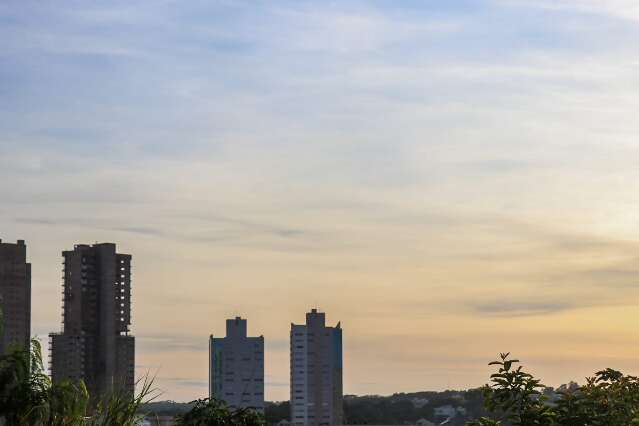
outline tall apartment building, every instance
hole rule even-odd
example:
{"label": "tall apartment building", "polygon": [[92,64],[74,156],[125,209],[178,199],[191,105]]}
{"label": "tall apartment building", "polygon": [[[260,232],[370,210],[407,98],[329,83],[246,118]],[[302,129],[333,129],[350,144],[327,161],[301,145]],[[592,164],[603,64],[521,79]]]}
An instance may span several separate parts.
{"label": "tall apartment building", "polygon": [[10,346],[15,345],[27,348],[30,341],[31,289],[31,264],[26,262],[26,246],[24,240],[19,240],[15,243],[3,243],[0,239],[0,355],[4,354]]}
{"label": "tall apartment building", "polygon": [[134,393],[134,337],[130,335],[131,313],[131,255],[116,253],[116,244],[108,243],[90,245],[76,245],[72,251],[64,251],[63,317],[62,332],[50,334],[51,375],[54,381],[67,379],[84,381],[92,398],[97,399],[115,389],[123,389],[129,393]]}
{"label": "tall apartment building", "polygon": [[296,426],[330,426],[343,424],[342,351],[342,331],[340,323],[333,327],[325,327],[325,314],[313,309],[310,313],[306,313],[306,325],[291,324],[290,341],[291,385],[290,391],[291,425]]}
{"label": "tall apartment building", "polygon": [[209,396],[225,401],[231,408],[252,408],[259,412],[264,413],[264,336],[254,337],[247,337],[247,320],[237,317],[226,321],[226,338],[216,338],[211,335],[209,341]]}

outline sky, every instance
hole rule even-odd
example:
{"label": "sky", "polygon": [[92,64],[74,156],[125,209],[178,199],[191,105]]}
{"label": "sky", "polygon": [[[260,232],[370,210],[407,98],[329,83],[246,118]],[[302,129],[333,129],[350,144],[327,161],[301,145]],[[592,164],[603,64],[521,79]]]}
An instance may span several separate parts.
{"label": "sky", "polygon": [[32,332],[43,339],[61,326],[61,252],[78,243],[116,242],[119,251],[133,255],[133,331],[136,337],[136,372],[154,374],[163,399],[185,401],[207,395],[208,335],[223,336],[225,319],[240,315],[248,319],[249,334],[266,336],[266,399],[288,400],[290,322],[303,323],[305,312],[317,306],[344,329],[344,392],[357,395],[476,387],[488,381],[488,362],[509,350],[548,386],[579,380],[607,366],[639,375],[639,167],[639,6],[635,0],[335,1],[8,1],[0,2],[0,239],[25,239],[33,269]]}

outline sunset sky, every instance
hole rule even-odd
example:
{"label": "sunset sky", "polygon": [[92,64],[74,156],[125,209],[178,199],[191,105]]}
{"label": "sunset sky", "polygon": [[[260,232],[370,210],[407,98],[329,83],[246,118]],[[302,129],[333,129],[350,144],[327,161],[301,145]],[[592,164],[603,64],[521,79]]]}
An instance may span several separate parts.
{"label": "sunset sky", "polygon": [[511,351],[549,386],[582,379],[599,368],[612,367],[639,375],[639,3],[634,0],[338,1],[146,1],[5,1],[0,4],[0,238],[7,242],[25,238],[33,268],[33,332],[42,338],[61,327],[61,252],[78,243],[114,242],[133,257],[133,331],[136,336],[136,372],[156,374],[163,399],[188,400],[207,394],[208,334],[223,335],[225,318],[246,316],[250,334],[266,336],[266,399],[288,399],[290,322],[302,323],[306,311],[317,306],[344,329],[345,394],[371,394],[475,387],[488,381],[488,364],[499,352]]}

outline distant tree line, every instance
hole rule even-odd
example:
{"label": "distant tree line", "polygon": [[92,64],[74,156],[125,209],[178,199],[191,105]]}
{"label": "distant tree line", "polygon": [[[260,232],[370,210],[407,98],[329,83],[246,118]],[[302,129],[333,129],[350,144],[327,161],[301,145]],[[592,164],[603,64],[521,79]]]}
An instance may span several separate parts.
{"label": "distant tree line", "polygon": [[[389,396],[360,396],[346,395],[344,399],[344,415],[346,424],[363,425],[396,425],[407,424],[414,425],[417,420],[422,419],[433,420],[439,422],[446,420],[445,416],[434,416],[435,407],[450,405],[454,407],[463,407],[465,412],[451,419],[447,424],[453,426],[464,425],[468,419],[476,418],[486,415],[487,411],[483,407],[483,395],[480,389],[465,391],[424,392],[408,393],[400,393]],[[290,419],[290,408],[289,401],[283,402],[266,402],[265,415],[268,424],[274,424],[283,419]]]}

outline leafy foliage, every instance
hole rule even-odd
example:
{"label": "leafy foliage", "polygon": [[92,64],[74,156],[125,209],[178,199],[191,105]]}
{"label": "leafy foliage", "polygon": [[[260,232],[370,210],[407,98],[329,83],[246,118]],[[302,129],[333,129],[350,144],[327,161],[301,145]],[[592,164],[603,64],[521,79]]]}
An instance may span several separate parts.
{"label": "leafy foliage", "polygon": [[132,396],[125,392],[115,392],[108,397],[99,402],[94,413],[84,424],[87,426],[108,426],[112,425],[125,426],[133,426],[138,424],[142,417],[139,413],[141,405],[155,399],[157,392],[152,388],[153,380],[146,377],[136,383],[140,389],[137,395]]}
{"label": "leafy foliage", "polygon": [[231,410],[225,403],[220,400],[209,398],[193,401],[194,407],[188,412],[177,417],[176,425],[181,426],[265,426],[266,424],[263,416],[251,409],[244,408],[235,410]]}
{"label": "leafy foliage", "polygon": [[290,401],[282,401],[280,402],[265,402],[265,420],[267,424],[275,424],[284,419],[288,420],[290,416]]}
{"label": "leafy foliage", "polygon": [[597,372],[594,377],[588,378],[584,386],[558,391],[551,399],[541,391],[546,388],[530,374],[525,372],[516,359],[510,359],[507,353],[500,355],[501,360],[489,363],[498,366],[498,372],[491,375],[491,383],[483,388],[485,407],[492,413],[492,417],[482,417],[466,424],[470,426],[497,426],[501,425],[526,426],[624,426],[639,425],[639,378],[632,376],[627,376],[616,370],[608,369]]}
{"label": "leafy foliage", "polygon": [[40,342],[34,339],[31,343],[30,349],[16,348],[10,349],[7,354],[0,358],[0,418],[4,418],[7,424],[16,425],[68,425],[79,424],[82,420],[86,408],[88,397],[85,387],[81,384],[62,383],[54,386],[44,371]]}
{"label": "leafy foliage", "polygon": [[152,380],[145,379],[140,383],[141,389],[136,396],[131,396],[122,391],[115,391],[99,402],[93,411],[91,416],[87,416],[89,408],[89,395],[83,382],[66,381],[54,384],[46,374],[43,367],[41,347],[38,339],[33,339],[29,349],[13,348],[0,358],[0,424],[23,426],[132,426],[137,424],[140,418],[137,412],[141,404],[153,398]]}
{"label": "leafy foliage", "polygon": [[[78,382],[65,381],[60,383],[53,383],[44,371],[40,344],[35,338],[31,343],[30,349],[14,348],[7,354],[0,357],[0,425],[23,426],[136,426],[143,417],[140,413],[142,407],[151,402],[158,395],[152,386],[154,380],[145,377],[135,385],[140,389],[135,396],[119,389],[98,401],[95,407],[90,407],[90,396],[82,381]],[[194,401],[193,409],[178,418],[178,424],[186,426],[265,426],[264,417],[250,409],[231,410],[222,402],[212,399]]]}

